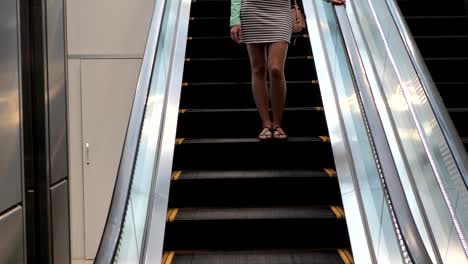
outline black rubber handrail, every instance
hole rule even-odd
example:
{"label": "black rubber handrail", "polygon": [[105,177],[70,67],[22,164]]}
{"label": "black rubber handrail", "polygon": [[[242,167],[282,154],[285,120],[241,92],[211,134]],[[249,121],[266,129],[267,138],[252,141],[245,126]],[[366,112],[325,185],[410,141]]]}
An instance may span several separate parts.
{"label": "black rubber handrail", "polygon": [[414,263],[421,263],[428,264],[432,262],[420,235],[408,204],[404,190],[398,174],[395,161],[391,153],[391,149],[389,143],[386,138],[385,130],[380,118],[379,114],[365,70],[355,38],[352,32],[351,26],[344,7],[340,6],[335,6],[335,12],[339,26],[341,30],[345,48],[348,56],[348,60],[351,67],[356,85],[356,93],[363,109],[363,114],[373,147],[373,149],[381,176],[381,182],[384,193],[384,197],[387,201],[394,227],[399,239],[402,256],[405,261],[410,260]]}
{"label": "black rubber handrail", "polygon": [[127,128],[124,144],[117,175],[112,197],[111,204],[102,236],[95,260],[95,264],[108,264],[113,262],[120,240],[124,222],[130,193],[137,153],[146,107],[147,100],[151,81],[158,41],[161,29],[166,0],[156,0],[143,59],[132,108],[130,117]]}

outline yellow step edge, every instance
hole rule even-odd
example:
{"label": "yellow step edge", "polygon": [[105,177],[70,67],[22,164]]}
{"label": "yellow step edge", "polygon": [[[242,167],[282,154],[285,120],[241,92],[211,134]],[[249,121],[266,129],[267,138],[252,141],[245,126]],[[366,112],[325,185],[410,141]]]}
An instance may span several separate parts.
{"label": "yellow step edge", "polygon": [[322,107],[313,107],[314,110],[323,112],[324,110],[324,108]]}
{"label": "yellow step edge", "polygon": [[162,262],[160,263],[165,264],[171,264],[173,260],[175,253],[176,252],[173,251],[169,252],[164,252],[162,260]]}
{"label": "yellow step edge", "polygon": [[176,140],[176,144],[179,145],[183,144],[183,143],[185,139],[186,138],[177,138]]}
{"label": "yellow step edge", "polygon": [[330,208],[335,215],[337,219],[341,219],[340,214],[336,207],[334,206],[330,206]]}
{"label": "yellow step edge", "polygon": [[179,109],[179,113],[182,113],[183,114],[187,112],[189,110],[187,109]]}
{"label": "yellow step edge", "polygon": [[318,80],[312,80],[312,84],[318,84]]}
{"label": "yellow step edge", "polygon": [[324,170],[326,174],[330,177],[336,177],[337,175],[336,171],[330,168],[326,168],[322,169]]}
{"label": "yellow step edge", "polygon": [[330,142],[330,138],[327,136],[319,136],[319,137],[322,141],[323,142],[328,143],[326,142]]}
{"label": "yellow step edge", "polygon": [[337,208],[339,212],[342,216],[344,219],[345,217],[345,213],[342,207],[337,207]]}
{"label": "yellow step edge", "polygon": [[179,171],[174,171],[172,174],[171,179],[175,181],[179,180],[181,175],[182,175],[182,171],[181,170]]}
{"label": "yellow step edge", "polygon": [[188,82],[183,82],[182,85],[182,87],[186,87],[190,85],[189,84]]}
{"label": "yellow step edge", "polygon": [[354,260],[351,255],[349,251],[346,249],[339,249],[337,250],[341,258],[345,264],[354,264]]}
{"label": "yellow step edge", "polygon": [[173,208],[175,209],[169,209],[167,214],[166,221],[169,222],[173,222],[175,219],[179,210],[178,208]]}
{"label": "yellow step edge", "polygon": [[348,251],[350,250],[345,249],[344,251],[351,263],[354,263],[354,259],[350,252]]}

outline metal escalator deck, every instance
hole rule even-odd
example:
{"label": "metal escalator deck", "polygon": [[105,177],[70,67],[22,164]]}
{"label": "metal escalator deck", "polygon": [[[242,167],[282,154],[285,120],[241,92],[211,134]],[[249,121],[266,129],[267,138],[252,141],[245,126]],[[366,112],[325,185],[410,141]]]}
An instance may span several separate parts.
{"label": "metal escalator deck", "polygon": [[164,263],[352,263],[348,233],[330,144],[313,59],[307,34],[298,36],[295,46],[290,44],[286,66],[288,93],[283,127],[291,138],[286,142],[260,142],[256,137],[261,129],[261,121],[257,113],[251,92],[250,67],[245,46],[235,44],[229,37],[230,0],[196,0],[192,4],[176,141],[164,244]]}
{"label": "metal escalator deck", "polygon": [[441,5],[440,2],[430,1],[426,4],[413,4],[400,2],[400,7],[404,15],[417,44],[425,60],[429,70],[437,86],[439,92],[447,108],[457,130],[460,136],[464,138],[465,148],[467,149],[468,127],[466,121],[468,118],[468,81],[468,74],[465,72],[468,67],[468,36],[468,15],[465,14],[463,0],[455,0],[449,5]]}

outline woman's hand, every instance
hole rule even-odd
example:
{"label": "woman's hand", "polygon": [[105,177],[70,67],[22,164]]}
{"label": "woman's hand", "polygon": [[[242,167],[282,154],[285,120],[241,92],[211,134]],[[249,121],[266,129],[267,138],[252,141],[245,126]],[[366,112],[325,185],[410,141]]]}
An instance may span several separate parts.
{"label": "woman's hand", "polygon": [[231,38],[238,44],[242,43],[241,42],[241,29],[240,25],[234,25],[236,26],[232,26],[230,32]]}
{"label": "woman's hand", "polygon": [[346,0],[331,0],[330,2],[336,5],[342,5],[346,4]]}

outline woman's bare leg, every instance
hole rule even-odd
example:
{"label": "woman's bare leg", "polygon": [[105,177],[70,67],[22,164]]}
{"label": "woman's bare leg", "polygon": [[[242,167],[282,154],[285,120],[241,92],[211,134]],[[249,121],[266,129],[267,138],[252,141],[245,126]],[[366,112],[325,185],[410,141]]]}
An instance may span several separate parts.
{"label": "woman's bare leg", "polygon": [[272,124],[269,112],[269,105],[268,90],[266,76],[267,71],[266,70],[266,44],[247,44],[247,48],[250,60],[252,76],[252,88],[253,94],[257,109],[262,120],[264,128],[271,128]]}
{"label": "woman's bare leg", "polygon": [[[277,42],[270,45],[268,49],[268,62],[270,81],[270,95],[273,113],[273,124],[272,122],[273,129],[281,126],[285,103],[286,97],[286,83],[284,70],[288,48],[288,43],[284,42]],[[282,129],[280,132],[283,133]]]}

